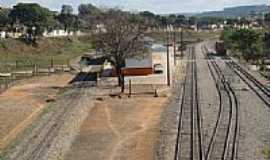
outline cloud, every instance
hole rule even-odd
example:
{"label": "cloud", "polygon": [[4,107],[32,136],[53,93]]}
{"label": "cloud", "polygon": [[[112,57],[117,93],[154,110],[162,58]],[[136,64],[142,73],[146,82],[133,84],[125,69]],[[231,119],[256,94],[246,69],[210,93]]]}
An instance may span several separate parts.
{"label": "cloud", "polygon": [[149,10],[156,13],[163,13],[186,12],[194,12],[210,10],[219,10],[225,7],[240,5],[266,4],[270,4],[270,0],[60,0],[62,1],[56,0],[0,0],[0,5],[7,6],[11,6],[19,2],[33,2],[38,3],[44,6],[54,10],[60,10],[62,4],[69,4],[76,8],[77,8],[79,4],[84,3],[91,3],[100,6],[115,7],[117,6],[123,9],[132,10]]}

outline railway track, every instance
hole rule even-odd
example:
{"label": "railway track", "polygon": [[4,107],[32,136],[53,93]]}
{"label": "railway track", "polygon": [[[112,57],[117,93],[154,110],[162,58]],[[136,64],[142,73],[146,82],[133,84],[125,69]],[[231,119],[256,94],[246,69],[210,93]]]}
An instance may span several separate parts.
{"label": "railway track", "polygon": [[196,57],[194,48],[189,48],[189,62],[187,62],[186,75],[184,82],[182,97],[180,107],[180,111],[178,129],[177,139],[176,143],[174,160],[188,160],[186,159],[195,160],[204,160],[204,152],[202,142],[201,121],[201,117],[199,107],[198,87],[197,82],[197,70]]}
{"label": "railway track", "polygon": [[[53,142],[54,140],[57,136],[67,117],[70,116],[70,112],[74,106],[76,106],[81,96],[85,95],[85,91],[80,87],[75,86],[75,91],[67,95],[67,97],[63,97],[56,105],[54,109],[54,111],[50,112],[46,119],[42,119],[42,122],[36,127],[31,131],[30,135],[28,135],[22,143],[16,147],[15,151],[10,154],[9,157],[10,160],[38,160],[42,159],[42,158]],[[89,77],[88,76],[87,74],[86,74],[81,77],[79,77],[83,80]]]}
{"label": "railway track", "polygon": [[252,75],[249,73],[243,68],[238,64],[235,62],[231,60],[232,61],[226,62],[226,64],[235,74],[239,76],[242,81],[249,86],[249,88],[270,108],[270,90]]}
{"label": "railway track", "polygon": [[223,72],[216,62],[212,57],[207,57],[207,49],[205,45],[202,49],[204,54],[208,59],[208,67],[211,75],[216,84],[216,88],[219,96],[219,109],[215,126],[206,151],[205,160],[216,159],[227,160],[225,159],[235,160],[237,157],[237,152],[239,128],[238,111],[239,113],[238,107],[238,103],[236,95],[232,87],[227,81],[225,76]]}

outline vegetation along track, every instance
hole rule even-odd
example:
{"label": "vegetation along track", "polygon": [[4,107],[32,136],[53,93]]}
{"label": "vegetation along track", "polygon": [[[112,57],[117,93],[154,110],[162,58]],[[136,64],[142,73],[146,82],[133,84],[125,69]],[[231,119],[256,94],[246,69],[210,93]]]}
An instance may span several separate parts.
{"label": "vegetation along track", "polygon": [[[69,117],[71,112],[72,108],[77,105],[80,98],[86,92],[80,87],[75,86],[72,90],[72,92],[67,94],[58,101],[53,107],[53,111],[49,112],[41,122],[33,129],[29,135],[27,135],[21,143],[15,147],[15,150],[11,153],[10,153],[8,158],[11,160],[40,160],[46,153],[53,142],[55,138],[58,134],[67,117]],[[89,76],[85,74],[80,77],[81,81],[85,79]]]}
{"label": "vegetation along track", "polygon": [[197,84],[197,68],[195,51],[194,47],[189,48],[189,56],[187,64],[186,72],[186,76],[184,81],[183,88],[182,98],[180,106],[180,111],[178,128],[178,132],[175,150],[175,154],[174,159],[177,160],[179,159],[202,160],[204,159],[204,152],[202,142],[201,121],[201,117],[199,107],[198,87]]}
{"label": "vegetation along track", "polygon": [[227,61],[226,64],[232,71],[240,77],[243,82],[247,84],[260,99],[269,107],[270,107],[270,90],[252,75],[249,73],[243,68],[238,64],[232,60],[231,61]]}
{"label": "vegetation along track", "polygon": [[208,61],[208,67],[212,77],[216,83],[216,87],[219,97],[219,109],[216,123],[211,137],[210,142],[207,148],[205,158],[206,160],[211,159],[220,159],[224,160],[228,159],[232,160],[236,159],[237,155],[238,139],[239,130],[238,109],[238,103],[236,95],[232,87],[226,80],[225,76],[213,57],[207,56],[208,51],[206,46],[202,46],[202,51],[206,57]]}

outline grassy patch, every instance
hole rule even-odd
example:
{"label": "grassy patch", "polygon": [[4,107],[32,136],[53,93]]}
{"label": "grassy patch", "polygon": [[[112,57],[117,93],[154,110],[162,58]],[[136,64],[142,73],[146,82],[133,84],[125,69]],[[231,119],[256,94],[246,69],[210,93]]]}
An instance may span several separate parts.
{"label": "grassy patch", "polygon": [[5,155],[4,154],[0,152],[0,160],[6,160]]}
{"label": "grassy patch", "polygon": [[[186,41],[191,42],[195,42],[199,40],[202,40],[215,38],[219,38],[220,32],[208,32],[204,31],[200,32],[196,32],[191,30],[184,30],[183,33],[183,40]],[[149,33],[145,35],[152,37],[158,42],[165,42],[167,38],[168,34],[165,32],[152,32],[154,33]],[[176,36],[177,41],[180,41],[180,32],[178,32],[177,31]],[[172,34],[170,35],[170,39],[173,39]]]}
{"label": "grassy patch", "polygon": [[262,153],[266,158],[270,160],[270,147],[267,148],[262,151]]}
{"label": "grassy patch", "polygon": [[38,40],[38,45],[34,47],[35,46],[28,45],[21,41],[17,39],[6,39],[0,41],[0,67],[3,66],[15,65],[17,61],[17,65],[31,65],[35,64],[40,65],[50,65],[53,60],[53,64],[67,64],[69,60],[73,58],[81,55],[84,53],[93,51],[91,41],[91,37],[85,36],[84,37],[54,38],[45,38]]}

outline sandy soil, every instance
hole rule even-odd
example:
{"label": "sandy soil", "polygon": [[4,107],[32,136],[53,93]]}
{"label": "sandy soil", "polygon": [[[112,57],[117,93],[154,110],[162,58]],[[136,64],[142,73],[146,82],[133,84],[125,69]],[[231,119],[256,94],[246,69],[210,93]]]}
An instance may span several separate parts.
{"label": "sandy soil", "polygon": [[46,100],[55,98],[59,90],[59,88],[63,87],[71,80],[73,76],[69,74],[63,74],[61,75],[55,75],[43,77],[36,77],[29,79],[20,81],[17,85],[9,89],[5,92],[0,95],[0,149],[4,147],[19,133],[29,124],[33,121],[34,118],[38,116],[46,105],[47,104]]}
{"label": "sandy soil", "polygon": [[69,152],[65,157],[65,160],[72,160],[76,159],[81,160],[118,160],[122,159],[137,160],[143,159],[144,160],[150,160],[154,159],[157,149],[155,145],[159,135],[160,130],[159,121],[167,99],[166,98],[138,97],[137,98],[127,99],[115,99],[109,98],[102,101],[97,101],[94,106],[89,112],[88,116],[81,127],[79,132],[74,141]]}

